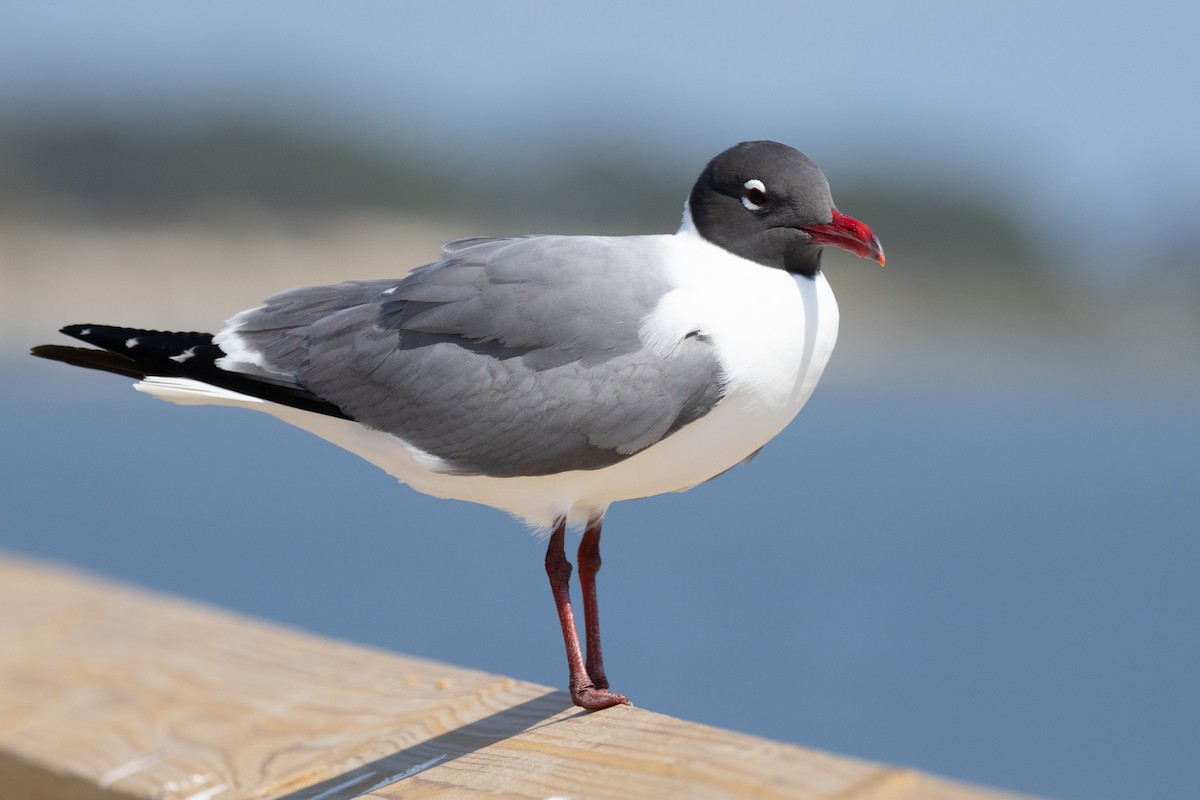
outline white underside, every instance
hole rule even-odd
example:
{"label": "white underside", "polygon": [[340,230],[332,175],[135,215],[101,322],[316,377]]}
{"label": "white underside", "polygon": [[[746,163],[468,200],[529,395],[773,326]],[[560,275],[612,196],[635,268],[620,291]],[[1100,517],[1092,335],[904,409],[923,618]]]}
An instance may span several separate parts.
{"label": "white underside", "polygon": [[624,461],[601,469],[575,471],[545,476],[502,478],[448,474],[438,469],[440,461],[390,434],[366,428],[355,422],[283,406],[183,378],[146,378],[134,388],[176,403],[236,406],[263,411],[359,455],[415,489],[434,496],[464,500],[503,509],[538,527],[547,527],[564,514],[573,525],[602,514],[612,502],[691,488],[745,460],[786,427],[810,396],[834,347],[838,328],[837,303],[822,273],[814,281],[742,260],[702,240],[686,222],[678,235],[662,237],[669,279],[676,288],[665,295],[639,332],[647,347],[666,352],[691,331],[701,330],[716,346],[727,379],[726,396],[707,415]]}

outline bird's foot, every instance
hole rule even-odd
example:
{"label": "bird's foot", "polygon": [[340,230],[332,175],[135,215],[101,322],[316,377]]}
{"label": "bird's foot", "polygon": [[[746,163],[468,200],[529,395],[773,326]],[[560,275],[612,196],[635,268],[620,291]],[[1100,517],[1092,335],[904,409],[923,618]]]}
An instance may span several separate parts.
{"label": "bird's foot", "polygon": [[577,706],[589,711],[593,711],[621,704],[631,705],[630,701],[626,696],[596,687],[589,682],[581,686],[571,688],[572,701]]}

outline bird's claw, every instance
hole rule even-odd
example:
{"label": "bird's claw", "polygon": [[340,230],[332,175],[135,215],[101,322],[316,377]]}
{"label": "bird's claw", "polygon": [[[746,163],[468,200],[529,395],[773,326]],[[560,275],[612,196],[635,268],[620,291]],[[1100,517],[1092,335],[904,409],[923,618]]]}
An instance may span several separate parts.
{"label": "bird's claw", "polygon": [[621,704],[632,705],[630,701],[626,696],[590,685],[573,687],[571,692],[573,704],[589,711],[593,711]]}

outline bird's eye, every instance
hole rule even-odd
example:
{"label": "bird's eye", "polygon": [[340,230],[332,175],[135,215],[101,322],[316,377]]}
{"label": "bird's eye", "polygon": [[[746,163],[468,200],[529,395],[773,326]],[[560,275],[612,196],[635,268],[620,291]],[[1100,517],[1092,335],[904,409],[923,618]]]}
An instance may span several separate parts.
{"label": "bird's eye", "polygon": [[744,192],[741,199],[743,206],[749,210],[756,211],[762,208],[768,201],[765,186],[759,179],[752,179],[745,182],[744,187]]}

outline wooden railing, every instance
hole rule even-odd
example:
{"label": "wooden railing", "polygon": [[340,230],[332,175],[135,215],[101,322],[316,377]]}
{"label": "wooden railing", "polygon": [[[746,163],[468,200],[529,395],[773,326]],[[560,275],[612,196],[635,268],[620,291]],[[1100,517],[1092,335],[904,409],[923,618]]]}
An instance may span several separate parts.
{"label": "wooden railing", "polygon": [[689,723],[639,708],[617,707],[590,715],[572,707],[567,694],[522,681],[338,642],[32,561],[0,557],[0,797],[4,800],[155,798],[159,800],[343,800],[364,795],[382,798],[480,797],[499,798],[777,798],[959,800],[1012,797],[926,775]]}

